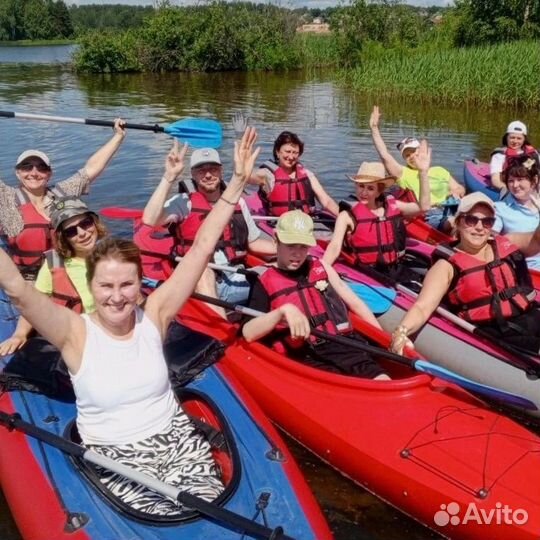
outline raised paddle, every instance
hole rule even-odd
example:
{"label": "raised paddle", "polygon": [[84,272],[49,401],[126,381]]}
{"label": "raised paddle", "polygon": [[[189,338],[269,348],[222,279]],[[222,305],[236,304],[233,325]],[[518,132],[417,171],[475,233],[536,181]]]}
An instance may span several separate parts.
{"label": "raised paddle", "polygon": [[[149,131],[156,133],[163,132],[174,137],[182,142],[186,142],[191,146],[197,148],[209,147],[214,148],[220,147],[222,142],[222,130],[221,126],[217,121],[209,119],[190,118],[186,118],[175,122],[166,126],[130,123],[126,123],[124,127],[130,129]],[[70,123],[108,127],[114,127],[114,121],[57,116],[53,116],[16,112],[0,111],[0,117],[66,123]]]}
{"label": "raised paddle", "polygon": [[19,414],[10,414],[0,411],[0,423],[10,430],[14,429],[24,433],[77,458],[81,458],[89,462],[119,474],[152,490],[164,496],[169,497],[183,505],[195,510],[220,526],[233,530],[256,539],[267,540],[295,540],[284,533],[282,527],[270,528],[238,514],[185,492],[116,461],[95,452],[55,434],[22,420]]}
{"label": "raised paddle", "polygon": [[[344,336],[334,335],[315,329],[311,329],[312,334],[325,340],[332,341],[376,355],[389,359],[398,363],[406,365],[420,372],[427,373],[458,385],[468,390],[485,396],[491,399],[503,402],[513,406],[529,410],[537,410],[537,406],[526,398],[469,379],[426,360],[408,358],[378,347],[363,343]],[[192,298],[238,312],[250,317],[256,317],[264,314],[263,312],[198,293],[192,293]]]}

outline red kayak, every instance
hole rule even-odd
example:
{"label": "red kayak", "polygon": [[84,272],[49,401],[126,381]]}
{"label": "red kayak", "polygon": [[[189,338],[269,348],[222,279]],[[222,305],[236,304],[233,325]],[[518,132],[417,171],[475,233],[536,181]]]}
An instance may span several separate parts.
{"label": "red kayak", "polygon": [[[182,320],[230,342],[224,361],[276,424],[322,459],[363,487],[428,527],[449,538],[470,539],[486,538],[503,540],[538,539],[540,535],[540,439],[523,427],[487,408],[483,403],[454,385],[426,375],[414,375],[406,368],[392,364],[386,365],[395,380],[389,382],[373,381],[323,372],[286,358],[260,344],[234,340],[231,326],[198,301],[190,301],[183,311]],[[355,327],[386,347],[388,335],[355,318]]]}

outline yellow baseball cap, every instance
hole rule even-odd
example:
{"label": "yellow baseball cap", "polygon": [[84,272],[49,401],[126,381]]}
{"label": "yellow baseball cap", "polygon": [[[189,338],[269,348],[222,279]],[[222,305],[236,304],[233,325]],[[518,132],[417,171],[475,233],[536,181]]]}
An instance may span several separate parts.
{"label": "yellow baseball cap", "polygon": [[314,228],[314,224],[312,218],[307,214],[299,210],[293,210],[285,213],[280,216],[277,223],[275,232],[278,239],[285,244],[301,244],[309,246],[316,246],[316,240],[313,232]]}

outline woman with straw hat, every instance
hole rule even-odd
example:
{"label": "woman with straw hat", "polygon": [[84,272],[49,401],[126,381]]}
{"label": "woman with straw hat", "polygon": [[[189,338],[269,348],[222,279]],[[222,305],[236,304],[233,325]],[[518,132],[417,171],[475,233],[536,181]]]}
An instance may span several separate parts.
{"label": "woman with straw hat", "polygon": [[[385,195],[385,190],[396,182],[396,177],[386,173],[383,163],[373,162],[362,163],[356,176],[348,178],[355,182],[357,203],[352,206],[342,202],[340,206],[342,210],[337,218],[333,237],[326,250],[324,259],[328,264],[333,264],[343,248],[353,255],[355,264],[359,266],[366,265],[373,266],[395,278],[403,279],[405,270],[399,262],[404,252],[406,234],[403,218],[412,217],[430,207],[428,172],[431,152],[426,141],[422,141],[418,150],[418,165],[420,173],[420,203],[400,201],[389,195]],[[411,275],[405,279],[412,279]]]}

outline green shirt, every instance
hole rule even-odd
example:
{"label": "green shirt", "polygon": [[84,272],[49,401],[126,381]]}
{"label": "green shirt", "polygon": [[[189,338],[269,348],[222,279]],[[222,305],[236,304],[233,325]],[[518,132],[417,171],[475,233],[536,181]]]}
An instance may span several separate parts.
{"label": "green shirt", "polygon": [[[430,189],[431,206],[435,206],[444,202],[450,194],[450,172],[442,167],[436,166],[429,169],[428,174]],[[404,165],[401,177],[397,180],[401,188],[408,188],[414,192],[418,200],[420,200],[420,184],[419,171]]]}
{"label": "green shirt", "polygon": [[[66,258],[64,261],[65,268],[68,275],[80,297],[83,305],[84,312],[89,313],[95,311],[95,307],[94,300],[89,288],[86,277],[86,272],[87,268],[85,259],[75,257],[73,258]],[[52,276],[46,261],[45,261],[39,271],[35,284],[36,289],[50,296],[53,291]]]}

